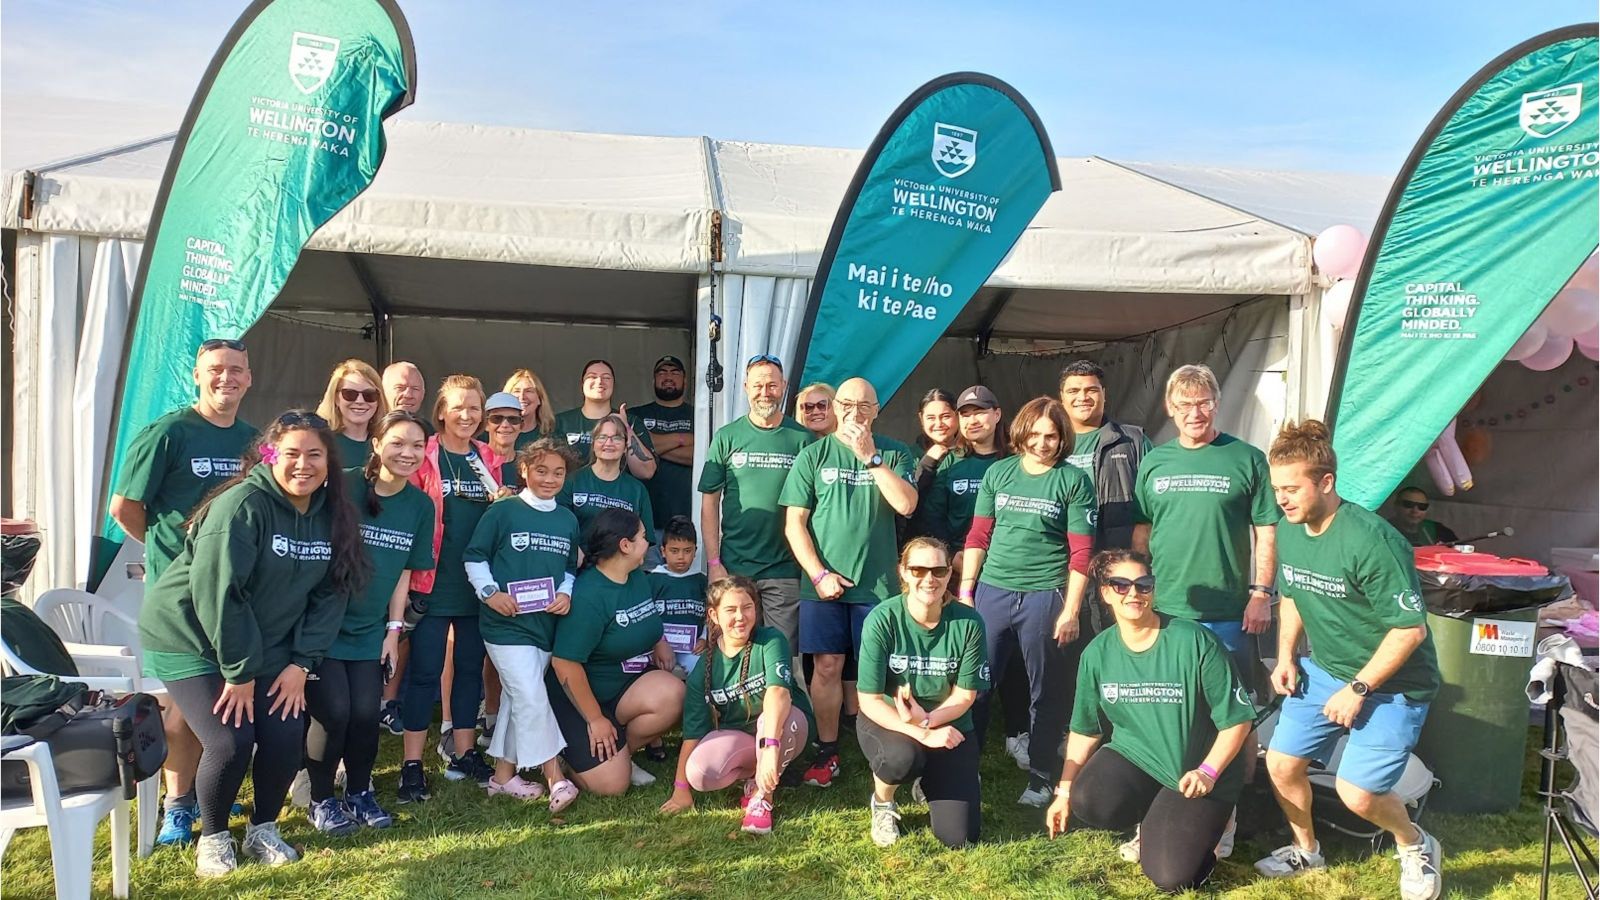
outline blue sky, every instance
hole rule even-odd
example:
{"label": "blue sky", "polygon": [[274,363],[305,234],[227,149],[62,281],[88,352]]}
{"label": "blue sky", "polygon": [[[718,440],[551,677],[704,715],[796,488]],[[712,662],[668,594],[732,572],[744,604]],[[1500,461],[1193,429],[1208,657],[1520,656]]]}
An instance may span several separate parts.
{"label": "blue sky", "polygon": [[[1593,0],[1546,0],[1516,5],[1500,2],[1103,2],[710,2],[559,3],[494,0],[402,0],[419,48],[419,97],[407,118],[571,130],[714,137],[829,146],[864,147],[897,102],[927,78],[965,68],[987,72],[1013,83],[1037,108],[1060,155],[1097,155],[1126,160],[1393,174],[1428,120],[1468,76],[1513,44],[1551,28],[1596,18]],[[0,17],[0,165],[30,164],[174,128],[206,62],[243,4],[181,0],[7,0]]]}

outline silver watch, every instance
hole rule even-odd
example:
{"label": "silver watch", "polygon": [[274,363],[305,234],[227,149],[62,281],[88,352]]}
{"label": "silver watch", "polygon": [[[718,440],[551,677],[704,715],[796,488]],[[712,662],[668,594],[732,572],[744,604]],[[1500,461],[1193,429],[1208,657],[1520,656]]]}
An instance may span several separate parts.
{"label": "silver watch", "polygon": [[479,601],[485,601],[499,591],[498,585],[489,584],[483,586],[478,589],[477,593]]}

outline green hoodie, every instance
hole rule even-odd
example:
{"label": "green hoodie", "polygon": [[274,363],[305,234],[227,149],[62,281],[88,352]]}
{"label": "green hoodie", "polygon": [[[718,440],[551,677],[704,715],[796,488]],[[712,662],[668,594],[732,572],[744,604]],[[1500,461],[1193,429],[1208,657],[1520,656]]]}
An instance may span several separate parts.
{"label": "green hoodie", "polygon": [[273,678],[291,662],[314,670],[338,633],[346,605],[331,583],[331,517],[324,488],[313,495],[307,513],[299,514],[278,486],[268,465],[258,465],[239,483],[215,498],[203,520],[191,527],[182,552],[146,595],[139,618],[146,674],[166,681],[219,672],[229,683],[242,684],[259,677]]}

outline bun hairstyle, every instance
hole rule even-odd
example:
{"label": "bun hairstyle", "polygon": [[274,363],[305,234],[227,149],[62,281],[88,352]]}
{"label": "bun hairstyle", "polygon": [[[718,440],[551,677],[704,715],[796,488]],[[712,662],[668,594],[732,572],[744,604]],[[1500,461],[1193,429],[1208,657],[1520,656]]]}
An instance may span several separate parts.
{"label": "bun hairstyle", "polygon": [[1337,460],[1331,444],[1331,435],[1325,423],[1315,419],[1308,419],[1297,423],[1291,422],[1285,425],[1272,442],[1268,455],[1269,463],[1273,465],[1306,464],[1314,480],[1328,474],[1336,474]]}
{"label": "bun hairstyle", "polygon": [[1114,566],[1125,563],[1135,563],[1144,568],[1146,572],[1151,572],[1151,559],[1146,553],[1124,548],[1102,550],[1093,556],[1089,564],[1089,577],[1097,584],[1103,584]]}
{"label": "bun hairstyle", "polygon": [[[758,625],[760,613],[760,589],[752,579],[739,575],[731,575],[714,582],[709,586],[706,601],[706,636],[700,664],[707,674],[705,701],[711,711],[713,731],[718,727],[719,712],[710,695],[713,654],[720,654],[719,642],[722,632],[716,621],[715,611],[723,598],[731,592],[743,592],[754,604]],[[740,653],[739,666],[739,683],[744,684],[748,680],[751,663],[753,643],[748,641]],[[748,693],[743,699],[747,718],[752,709]]]}
{"label": "bun hairstyle", "polygon": [[632,510],[621,508],[607,508],[598,514],[590,523],[583,536],[585,569],[620,554],[620,541],[634,539],[642,526],[642,518]]}
{"label": "bun hairstyle", "polygon": [[[370,486],[375,482],[382,466],[382,462],[375,448],[391,429],[409,424],[417,427],[426,439],[427,429],[422,419],[412,412],[405,410],[395,410],[386,414],[369,428],[371,442],[374,446],[374,451],[369,457],[363,469],[363,476]],[[375,490],[368,489],[364,506],[367,514],[371,516],[378,516],[382,510],[381,499]]]}
{"label": "bun hairstyle", "polygon": [[565,441],[547,435],[529,443],[517,452],[515,462],[518,471],[524,474],[543,457],[549,455],[557,456],[564,464],[569,474],[579,467],[579,459]]}

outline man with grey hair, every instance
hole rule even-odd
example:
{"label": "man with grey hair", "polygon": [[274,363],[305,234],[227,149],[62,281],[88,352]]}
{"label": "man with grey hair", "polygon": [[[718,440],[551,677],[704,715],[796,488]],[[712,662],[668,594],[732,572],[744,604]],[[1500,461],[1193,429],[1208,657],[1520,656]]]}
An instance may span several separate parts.
{"label": "man with grey hair", "polygon": [[404,410],[418,415],[423,421],[424,431],[430,435],[434,432],[428,416],[422,412],[426,391],[424,380],[419,368],[409,361],[397,361],[386,367],[382,374],[382,388],[391,410]]}

